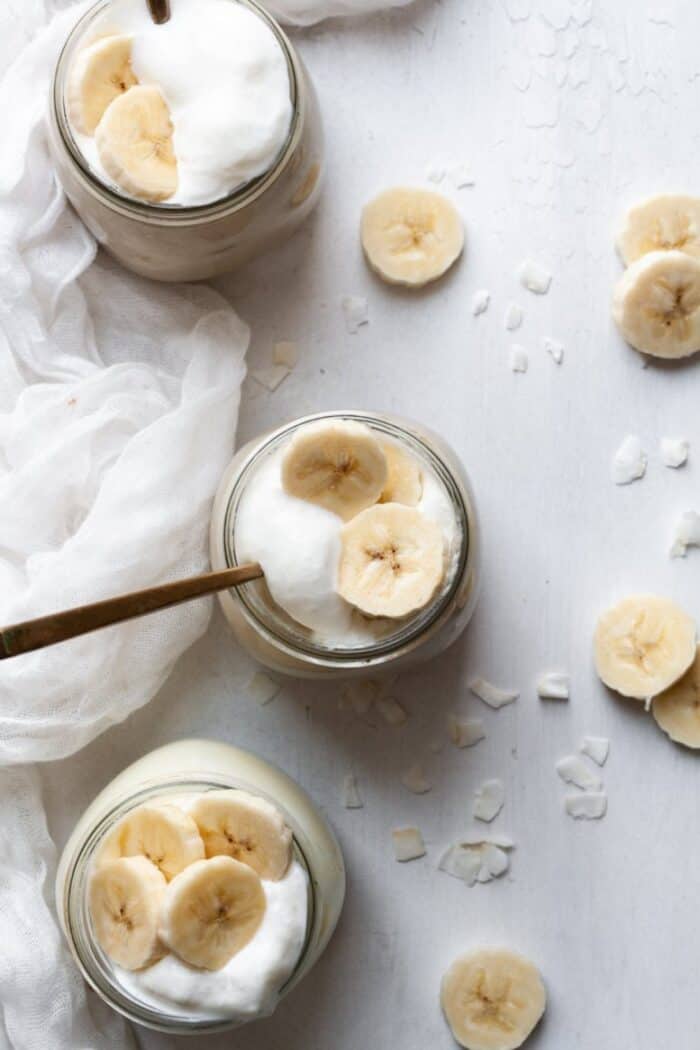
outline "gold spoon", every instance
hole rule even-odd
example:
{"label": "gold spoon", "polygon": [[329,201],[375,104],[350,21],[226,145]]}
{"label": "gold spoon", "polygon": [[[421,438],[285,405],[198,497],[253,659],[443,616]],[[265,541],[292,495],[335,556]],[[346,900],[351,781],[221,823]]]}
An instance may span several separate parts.
{"label": "gold spoon", "polygon": [[154,23],[158,25],[163,24],[168,21],[170,17],[169,0],[147,0],[150,15]]}
{"label": "gold spoon", "polygon": [[8,658],[51,645],[114,624],[118,623],[218,591],[235,587],[263,576],[263,570],[258,563],[244,565],[152,587],[26,621],[0,629],[0,659]]}

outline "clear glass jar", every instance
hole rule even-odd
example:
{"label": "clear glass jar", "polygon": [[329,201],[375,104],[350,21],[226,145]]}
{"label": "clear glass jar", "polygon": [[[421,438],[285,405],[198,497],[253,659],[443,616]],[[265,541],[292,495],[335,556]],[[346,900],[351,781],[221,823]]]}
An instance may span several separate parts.
{"label": "clear glass jar", "polygon": [[228,272],[288,237],[310,213],[319,198],[323,169],[323,138],[318,100],[306,68],[280,27],[254,0],[230,0],[250,8],[275,34],[288,64],[293,115],[288,138],[271,170],[214,203],[193,206],[139,201],[105,184],[89,167],[72,134],[65,104],[66,78],[76,52],[94,22],[111,4],[113,0],[99,0],[78,22],[65,43],[55,70],[48,119],[50,151],[60,180],[71,204],[100,245],[129,269],[150,278],[166,281],[197,280]]}
{"label": "clear glass jar", "polygon": [[273,601],[262,580],[219,594],[220,602],[239,642],[257,661],[278,672],[305,678],[341,678],[392,672],[436,656],[457,638],[470,620],[478,596],[480,539],[475,501],[467,473],[453,450],[429,429],[399,417],[365,412],[333,412],[305,416],[251,441],[238,451],[222,479],[215,499],[210,532],[212,569],[221,569],[241,563],[236,554],[236,515],[245,487],[265,457],[291,438],[295,430],[313,421],[334,418],[362,422],[381,435],[397,441],[427,464],[446,488],[461,535],[451,577],[428,606],[405,623],[401,622],[395,631],[362,648],[329,648],[314,640],[310,632],[286,616]]}
{"label": "clear glass jar", "polygon": [[60,858],[56,882],[56,901],[58,917],[74,957],[85,979],[109,1005],[136,1023],[173,1034],[206,1033],[236,1027],[240,1022],[200,1015],[185,1018],[180,1011],[171,1015],[137,999],[117,983],[111,964],[94,940],[88,913],[86,887],[92,857],[105,835],[125,813],[153,797],[203,791],[215,788],[243,788],[276,804],[293,833],[293,854],[307,873],[309,891],[306,939],[295,969],[279,994],[286,995],[314,966],[330,939],[341,912],[345,889],[345,874],[342,856],[335,836],[307,794],[280,769],[251,753],[220,742],[193,739],[179,741],[155,750],[126,768],[97,796],[79,820]]}

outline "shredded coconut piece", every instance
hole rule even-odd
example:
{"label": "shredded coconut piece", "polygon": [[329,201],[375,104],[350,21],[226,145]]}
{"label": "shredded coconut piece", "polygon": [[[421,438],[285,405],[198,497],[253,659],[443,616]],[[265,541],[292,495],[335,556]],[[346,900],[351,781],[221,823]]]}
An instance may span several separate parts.
{"label": "shredded coconut piece", "polygon": [[548,672],[540,675],[537,680],[537,690],[538,696],[542,699],[548,699],[565,700],[569,699],[569,690],[570,678],[568,674],[561,672]]}
{"label": "shredded coconut piece", "polygon": [[429,181],[438,184],[445,178],[446,172],[446,166],[433,161],[428,167],[426,171],[426,176]]}
{"label": "shredded coconut piece", "polygon": [[586,755],[594,761],[598,765],[602,767],[607,760],[609,754],[610,742],[608,738],[601,737],[585,736],[581,744],[580,749],[581,753]]}
{"label": "shredded coconut piece", "polygon": [[558,366],[562,363],[564,356],[564,348],[562,344],[550,338],[544,338],[544,347],[546,352],[549,353],[553,360]]}
{"label": "shredded coconut piece", "polygon": [[442,857],[438,866],[440,870],[454,877],[462,880],[469,886],[490,881],[504,874],[509,869],[509,859],[507,851],[513,848],[513,842],[506,838],[498,839],[494,838],[482,839],[471,837],[451,846]]}
{"label": "shredded coconut piece", "polygon": [[661,441],[661,452],[662,460],[665,466],[671,468],[678,468],[684,465],[687,461],[690,446],[688,440],[664,437]]}
{"label": "shredded coconut piece", "polygon": [[448,730],[450,738],[455,745],[460,748],[471,747],[486,737],[482,719],[464,719],[451,712],[448,716]]}
{"label": "shredded coconut piece", "polygon": [[433,784],[426,778],[423,766],[421,762],[416,762],[403,772],[401,778],[402,784],[409,790],[415,794],[424,794],[431,790]]}
{"label": "shredded coconut piece", "polygon": [[471,692],[489,706],[496,709],[513,702],[519,697],[519,692],[510,690],[504,690],[497,687],[481,677],[477,677],[470,682],[468,686]]}
{"label": "shredded coconut piece", "polygon": [[373,705],[380,693],[380,685],[376,680],[370,679],[350,681],[344,686],[341,694],[343,706],[349,705],[355,715],[359,718],[367,721]]}
{"label": "shredded coconut piece", "polygon": [[363,297],[351,296],[347,296],[342,298],[342,307],[345,319],[346,328],[349,334],[355,334],[360,327],[369,323],[367,299]]}
{"label": "shredded coconut piece", "polygon": [[607,811],[607,794],[600,792],[588,792],[583,794],[570,794],[565,797],[565,809],[568,815],[576,819],[601,819]]}
{"label": "shredded coconut piece", "polygon": [[248,695],[261,706],[265,705],[271,701],[280,691],[281,685],[262,672],[256,672],[250,680],[247,687]]}
{"label": "shredded coconut piece", "polygon": [[472,300],[472,312],[474,316],[477,316],[484,313],[488,308],[490,301],[490,291],[483,289],[476,292],[475,293]]}
{"label": "shredded coconut piece", "polygon": [[700,514],[694,511],[688,511],[683,513],[675,528],[670,554],[672,558],[685,557],[687,552],[687,548],[693,546],[700,547]]}
{"label": "shredded coconut piece", "polygon": [[514,303],[510,303],[507,309],[504,320],[505,328],[510,331],[515,330],[522,324],[523,318],[523,311],[521,307]]}
{"label": "shredded coconut piece", "polygon": [[290,369],[283,365],[275,364],[269,367],[260,369],[252,369],[250,372],[251,377],[258,383],[271,392],[275,391],[283,381],[290,373]]}
{"label": "shredded coconut piece", "polygon": [[420,830],[416,827],[404,827],[395,829],[391,832],[395,858],[399,862],[404,862],[419,858],[425,855],[426,851],[422,836]]}
{"label": "shredded coconut piece", "polygon": [[599,791],[602,787],[602,782],[598,776],[592,772],[578,755],[565,756],[557,762],[555,768],[561,779],[576,786],[585,791]]}
{"label": "shredded coconut piece", "polygon": [[283,366],[291,370],[297,365],[299,357],[298,347],[296,343],[288,341],[281,341],[274,344],[273,351],[273,361],[275,366]]}
{"label": "shredded coconut piece", "polygon": [[344,777],[343,784],[343,805],[349,809],[354,809],[363,808],[364,804],[360,794],[356,776],[352,774],[348,774]]}
{"label": "shredded coconut piece", "polygon": [[448,173],[451,182],[456,189],[471,187],[475,185],[475,180],[467,163],[460,163],[450,168]]}
{"label": "shredded coconut piece", "polygon": [[396,727],[404,724],[407,720],[407,714],[404,708],[392,697],[382,697],[377,700],[376,705],[379,712],[386,723],[391,726]]}
{"label": "shredded coconut piece", "polygon": [[523,347],[517,344],[513,344],[510,351],[510,366],[512,371],[516,373],[525,373],[528,369],[529,359],[527,353]]}
{"label": "shredded coconut piece", "polygon": [[498,779],[486,780],[477,791],[473,808],[473,816],[481,821],[490,822],[500,813],[505,801],[505,788],[503,782]]}
{"label": "shredded coconut piece", "polygon": [[646,471],[647,458],[641,447],[640,439],[635,435],[627,435],[615,453],[612,461],[611,476],[615,484],[620,485],[628,484],[643,477]]}
{"label": "shredded coconut piece", "polygon": [[552,279],[552,274],[539,264],[533,261],[528,259],[521,264],[519,271],[520,282],[527,289],[536,294],[546,294],[550,287]]}

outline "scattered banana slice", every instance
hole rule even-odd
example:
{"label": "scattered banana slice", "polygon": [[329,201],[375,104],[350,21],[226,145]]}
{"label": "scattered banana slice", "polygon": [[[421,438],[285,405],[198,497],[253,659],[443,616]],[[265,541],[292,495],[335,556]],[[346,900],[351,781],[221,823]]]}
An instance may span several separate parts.
{"label": "scattered banana slice", "polygon": [[126,192],[141,199],[156,202],[165,201],[176,192],[178,184],[177,162],[173,146],[173,127],[167,105],[160,89],[152,85],[137,85],[115,98],[106,109],[95,130],[95,139],[100,159],[108,175]]}
{"label": "scattered banana slice", "polygon": [[281,469],[282,484],[287,494],[321,506],[347,520],[377,502],[387,481],[388,473],[386,457],[380,444],[366,425],[351,421],[322,421],[301,427],[288,444],[283,457]]}
{"label": "scattered banana slice", "polygon": [[382,447],[387,463],[387,479],[378,501],[384,503],[398,503],[414,507],[421,500],[423,484],[422,473],[418,463],[414,457],[407,454],[392,442],[385,442]]}
{"label": "scattered banana slice", "polygon": [[448,1023],[457,1042],[468,1050],[516,1050],[529,1036],[543,1015],[546,1003],[546,993],[539,972],[529,960],[509,950],[496,948],[483,948],[474,950],[459,957],[444,975],[441,986],[441,1005]]}
{"label": "scattered banana slice", "polygon": [[604,613],[598,621],[594,641],[594,652],[597,671],[603,682],[612,689],[625,696],[647,701],[665,690],[681,677],[694,660],[696,649],[696,627],[692,619],[669,599],[651,595],[637,595],[625,599]]}
{"label": "scattered banana slice", "polygon": [[109,958],[127,970],[139,970],[151,964],[165,953],[158,936],[158,924],[161,903],[167,886],[166,879],[156,866],[142,855],[112,860],[93,870],[88,887],[88,908],[97,941]]}
{"label": "scattered banana slice", "polygon": [[95,856],[94,864],[98,867],[107,862],[122,857],[143,856],[155,865],[168,881],[190,864],[205,857],[204,843],[194,820],[178,806],[156,801],[138,806],[123,818],[106,837]]}
{"label": "scattered banana slice", "polygon": [[207,858],[222,855],[232,857],[254,869],[261,878],[278,881],[284,876],[290,864],[292,853],[292,834],[277,808],[265,800],[241,790],[225,789],[202,793],[192,805],[190,812],[202,837]]}
{"label": "scattered banana slice", "polygon": [[445,569],[444,538],[438,525],[413,508],[395,503],[385,503],[368,508],[346,523],[341,531],[341,554],[339,563],[337,591],[346,601],[370,616],[400,618],[421,609],[431,600],[443,578]]}
{"label": "scattered banana slice", "polygon": [[462,252],[464,243],[464,231],[461,217],[449,200],[437,193],[421,189],[405,188],[393,188],[385,191],[364,207],[361,223],[361,241],[368,263],[375,272],[387,282],[415,287],[420,287],[442,276],[453,264]]}
{"label": "scattered banana slice", "polygon": [[76,129],[86,135],[93,134],[105,111],[112,101],[137,83],[131,64],[132,37],[127,35],[112,35],[100,39],[80,51],[73,63],[66,91],[66,102],[69,119]]}
{"label": "scattered banana slice", "polygon": [[160,939],[184,961],[195,967],[210,970],[219,970],[253,938],[265,914],[266,899],[260,878],[252,868],[228,856],[217,856],[193,863],[169,883],[163,898],[159,931]]}
{"label": "scattered banana slice", "polygon": [[647,198],[637,203],[626,213],[617,237],[617,248],[626,266],[644,255],[656,251],[678,250],[693,255],[700,256],[700,199],[689,195],[673,194],[659,194]]}
{"label": "scattered banana slice", "polygon": [[700,645],[693,663],[684,675],[673,686],[653,699],[652,712],[658,725],[673,741],[695,749],[700,748]]}
{"label": "scattered banana slice", "polygon": [[613,317],[626,341],[637,350],[650,355],[667,359],[683,358],[700,350],[700,260],[681,251],[654,251],[642,256],[625,271],[615,288],[612,311]]}

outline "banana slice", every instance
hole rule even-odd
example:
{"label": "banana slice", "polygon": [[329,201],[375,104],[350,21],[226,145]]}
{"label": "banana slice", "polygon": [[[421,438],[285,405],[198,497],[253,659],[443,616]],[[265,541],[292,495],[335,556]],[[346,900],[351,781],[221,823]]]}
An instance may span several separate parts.
{"label": "banana slice", "polygon": [[673,741],[695,749],[700,748],[700,645],[692,664],[686,673],[672,687],[653,699],[652,712],[658,725]]}
{"label": "banana slice", "polygon": [[366,425],[351,421],[321,421],[301,427],[288,444],[283,457],[281,468],[282,486],[287,493],[298,498],[321,506],[347,520],[378,501],[387,480],[387,460],[380,444]]}
{"label": "banana slice", "polygon": [[595,633],[594,650],[597,673],[605,684],[622,695],[642,700],[648,700],[665,690],[680,678],[693,662],[696,651],[696,627],[692,619],[669,599],[650,595],[639,595],[626,598],[603,614],[598,621]]}
{"label": "banana slice", "polygon": [[265,914],[266,899],[260,878],[252,868],[227,856],[217,856],[210,859],[196,861],[174,878],[166,888],[162,905],[159,932],[161,940],[184,961],[195,967],[210,970],[219,970],[253,938]]}
{"label": "banana slice", "polygon": [[422,608],[430,601],[445,575],[445,545],[443,535],[438,525],[413,508],[396,503],[385,503],[368,508],[344,525],[341,531],[341,552],[338,574],[337,592],[348,602],[370,616],[401,618]]}
{"label": "banana slice", "polygon": [[539,972],[532,963],[520,955],[506,949],[484,948],[464,954],[455,961],[443,977],[441,988],[441,1005],[453,1034],[458,1043],[469,1050],[516,1050],[529,1036],[543,1015],[546,1003],[546,993]]}
{"label": "banana slice", "polygon": [[421,499],[423,486],[422,473],[416,459],[405,452],[392,442],[385,442],[382,446],[387,462],[387,480],[379,498],[380,503],[397,503],[413,506],[417,505]]}
{"label": "banana slice", "polygon": [[683,358],[700,350],[700,260],[681,251],[654,251],[642,256],[625,271],[615,288],[612,311],[614,319],[626,341],[636,349],[650,355],[667,359]]}
{"label": "banana slice", "polygon": [[194,861],[204,858],[205,854],[204,844],[194,819],[177,806],[165,803],[151,802],[137,807],[123,818],[108,835],[96,855],[94,863],[98,866],[120,857],[143,856],[153,863],[168,881]]}
{"label": "banana slice", "polygon": [[88,908],[97,941],[109,958],[127,970],[139,970],[154,962],[165,953],[158,936],[158,924],[161,904],[167,884],[164,875],[144,856],[115,859],[93,870],[88,887]]}
{"label": "banana slice", "polygon": [[100,159],[108,175],[125,191],[135,197],[155,202],[165,201],[176,192],[178,184],[177,162],[173,146],[173,127],[167,105],[160,89],[152,85],[136,85],[117,97],[110,103],[95,130],[95,139]]}
{"label": "banana slice", "polygon": [[76,129],[86,135],[93,134],[105,111],[112,101],[138,83],[131,66],[132,37],[127,35],[111,35],[96,41],[79,52],[72,66],[66,89],[66,102],[69,119]]}
{"label": "banana slice", "polygon": [[617,248],[624,262],[627,266],[649,252],[676,250],[700,257],[700,198],[679,194],[658,194],[642,200],[629,209],[624,218],[617,237]]}
{"label": "banana slice", "polygon": [[286,874],[291,859],[292,834],[277,808],[265,800],[241,790],[221,790],[203,793],[192,806],[190,813],[197,825],[204,844],[207,857],[222,855],[230,856],[254,869],[262,879],[279,880]]}
{"label": "banana slice", "polygon": [[442,276],[460,256],[464,245],[464,230],[461,217],[451,202],[440,194],[420,189],[406,188],[393,188],[385,191],[365,206],[361,221],[361,241],[367,261],[373,270],[387,282],[415,287],[420,287]]}

